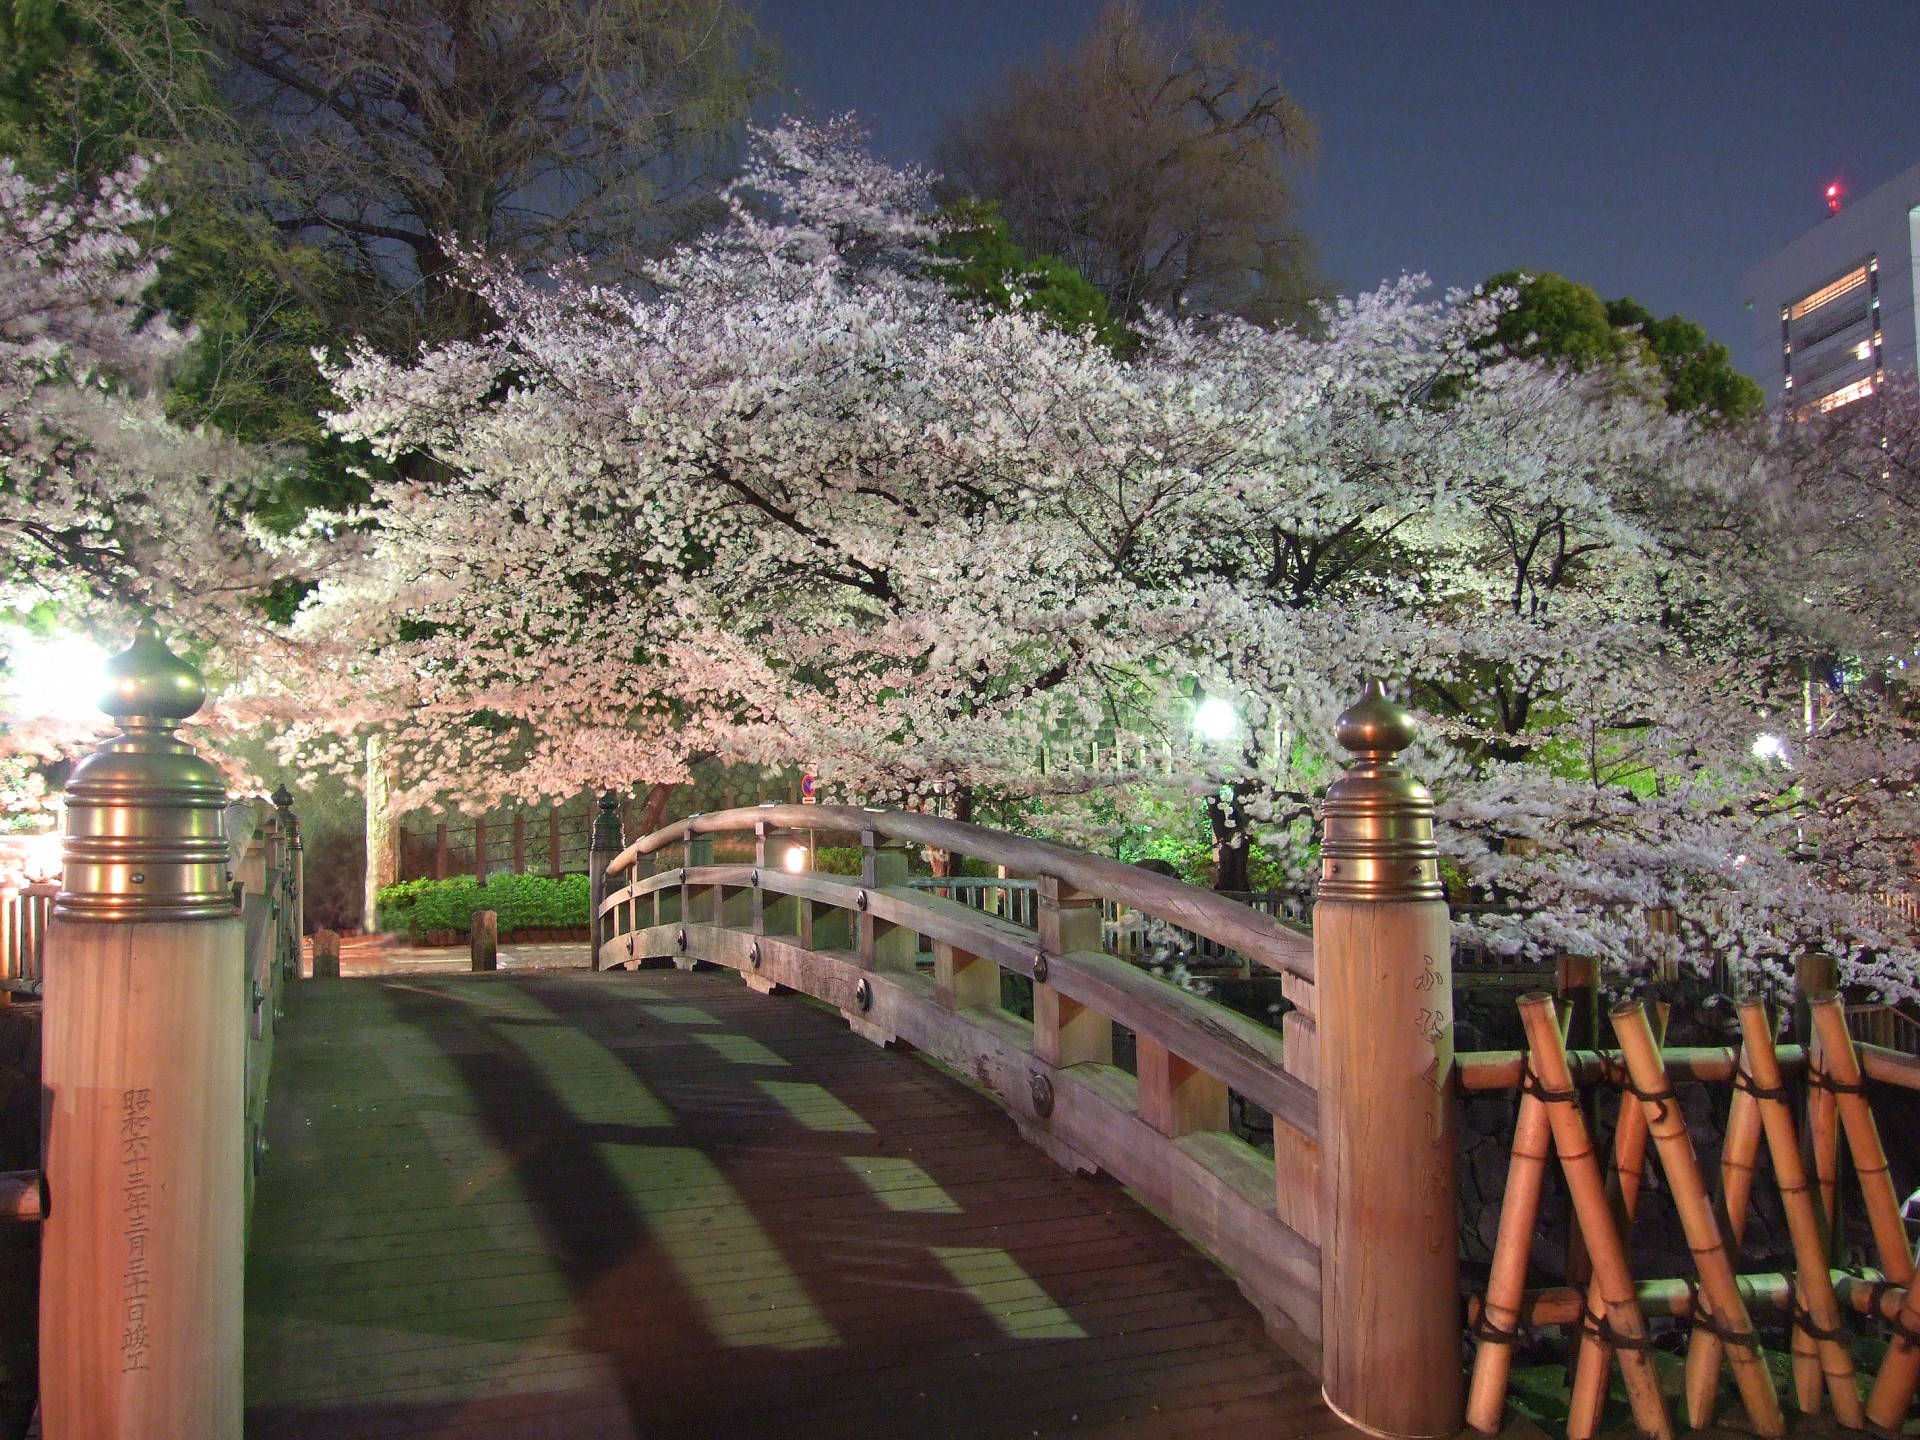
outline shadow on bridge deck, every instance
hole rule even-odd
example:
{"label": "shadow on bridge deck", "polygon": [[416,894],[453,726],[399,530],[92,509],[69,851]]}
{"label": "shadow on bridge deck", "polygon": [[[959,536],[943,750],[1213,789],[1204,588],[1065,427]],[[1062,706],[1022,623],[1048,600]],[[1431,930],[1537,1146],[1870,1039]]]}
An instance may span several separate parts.
{"label": "shadow on bridge deck", "polygon": [[254,1437],[978,1436],[1303,1436],[1348,1432],[1322,1408],[1314,1380],[1265,1341],[1258,1317],[1226,1278],[1111,1182],[1070,1177],[1024,1143],[994,1104],[913,1057],[872,1047],[812,1001],[754,995],[732,975],[654,970],[636,975],[406,976],[297,985],[281,1040],[247,1274],[247,1433]]}

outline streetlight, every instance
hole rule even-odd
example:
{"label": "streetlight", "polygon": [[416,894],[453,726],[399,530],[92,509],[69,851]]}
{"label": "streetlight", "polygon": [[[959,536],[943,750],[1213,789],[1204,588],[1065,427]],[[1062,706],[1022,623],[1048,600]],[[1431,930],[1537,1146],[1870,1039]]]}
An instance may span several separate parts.
{"label": "streetlight", "polygon": [[1232,735],[1238,724],[1238,717],[1232,705],[1225,699],[1218,697],[1207,697],[1197,708],[1192,719],[1192,728],[1201,739],[1209,741],[1223,741]]}
{"label": "streetlight", "polygon": [[106,690],[106,652],[86,637],[68,634],[41,637],[17,629],[5,632],[7,683],[14,715],[24,718],[47,718],[78,722],[104,722],[98,702]]}

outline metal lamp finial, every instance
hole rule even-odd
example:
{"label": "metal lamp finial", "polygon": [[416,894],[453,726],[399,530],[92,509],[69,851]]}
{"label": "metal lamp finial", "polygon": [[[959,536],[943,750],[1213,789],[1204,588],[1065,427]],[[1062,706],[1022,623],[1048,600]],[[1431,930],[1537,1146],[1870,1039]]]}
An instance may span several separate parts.
{"label": "metal lamp finial", "polygon": [[1322,877],[1318,896],[1324,900],[1393,901],[1445,899],[1433,829],[1432,792],[1399,768],[1394,759],[1415,740],[1418,726],[1411,715],[1388,698],[1382,682],[1368,681],[1361,700],[1340,715],[1336,727],[1337,742],[1354,756],[1354,762],[1329,789],[1323,808]]}
{"label": "metal lamp finial", "polygon": [[76,766],[65,790],[66,826],[62,888],[55,902],[55,914],[69,919],[108,921],[218,919],[233,915],[222,820],[227,790],[218,771],[172,731],[206,701],[206,685],[197,669],[169,649],[151,620],[140,623],[130,647],[107,662],[108,689],[101,708],[121,725],[121,732]]}

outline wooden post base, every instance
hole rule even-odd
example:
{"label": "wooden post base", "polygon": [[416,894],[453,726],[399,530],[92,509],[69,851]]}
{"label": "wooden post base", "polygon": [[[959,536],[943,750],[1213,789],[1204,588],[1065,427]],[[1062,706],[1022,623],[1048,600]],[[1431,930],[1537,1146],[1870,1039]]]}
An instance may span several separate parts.
{"label": "wooden post base", "polygon": [[50,1440],[241,1440],[245,1182],[244,1047],[248,1018],[242,923],[233,921],[111,923],[55,920],[46,939],[43,1067],[48,1214],[43,1231],[40,1374],[43,1434]]}

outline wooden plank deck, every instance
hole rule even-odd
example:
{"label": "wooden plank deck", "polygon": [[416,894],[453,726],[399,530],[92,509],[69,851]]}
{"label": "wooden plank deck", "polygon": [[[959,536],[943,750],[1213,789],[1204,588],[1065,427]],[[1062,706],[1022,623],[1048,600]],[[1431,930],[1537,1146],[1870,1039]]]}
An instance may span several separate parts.
{"label": "wooden plank deck", "polygon": [[994,1104],[918,1058],[870,1046],[812,1001],[752,994],[730,973],[395,976],[296,985],[281,1037],[246,1280],[249,1437],[648,1437],[1312,1436],[1350,1433],[1322,1406],[1315,1381],[1265,1340],[1258,1317],[1225,1277],[1110,1181],[1070,1177],[1026,1144]]}

